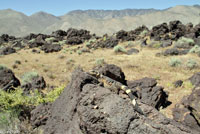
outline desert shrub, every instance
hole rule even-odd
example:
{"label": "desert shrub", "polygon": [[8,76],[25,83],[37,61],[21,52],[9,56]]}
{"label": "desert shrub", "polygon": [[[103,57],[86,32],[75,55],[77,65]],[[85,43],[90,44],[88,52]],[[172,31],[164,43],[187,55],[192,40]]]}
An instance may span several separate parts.
{"label": "desert shrub", "polygon": [[34,43],[35,41],[35,39],[31,39],[31,40],[27,42],[29,43]]}
{"label": "desert shrub", "polygon": [[[56,88],[47,93],[45,96],[42,95],[36,90],[33,92],[28,96],[24,95],[23,93],[23,89],[19,88],[13,91],[9,92],[9,93],[2,90],[0,90],[0,130],[4,129],[8,128],[8,130],[11,130],[11,128],[13,132],[15,127],[15,129],[18,127],[16,127],[19,115],[21,111],[23,111],[24,108],[30,108],[34,106],[36,106],[42,103],[53,102],[58,98],[64,89],[65,86],[63,85],[61,86]],[[3,128],[1,129],[1,127],[5,127]]]}
{"label": "desert shrub", "polygon": [[100,65],[100,66],[105,64],[104,58],[98,58],[100,59],[96,59],[96,65]]}
{"label": "desert shrub", "polygon": [[91,43],[89,42],[87,42],[86,45],[87,48],[90,48],[91,47]]}
{"label": "desert shrub", "polygon": [[80,55],[83,53],[82,50],[78,50],[77,52],[79,56]]}
{"label": "desert shrub", "polygon": [[25,73],[22,77],[22,84],[25,84],[31,82],[34,77],[38,77],[39,76],[37,72],[29,72]]}
{"label": "desert shrub", "polygon": [[66,40],[61,40],[63,41],[59,41],[58,44],[62,45],[61,46],[66,44]]}
{"label": "desert shrub", "polygon": [[193,59],[188,59],[186,63],[186,67],[190,69],[193,69],[197,67],[198,66],[197,62]]}
{"label": "desert shrub", "polygon": [[183,87],[186,89],[193,89],[194,87],[194,86],[190,81],[187,81],[183,82]]}
{"label": "desert shrub", "polygon": [[0,70],[7,69],[8,67],[6,65],[2,64],[0,64]]}
{"label": "desert shrub", "polygon": [[46,38],[45,41],[49,43],[53,42],[55,39],[55,37],[49,37],[51,38]]}
{"label": "desert shrub", "polygon": [[182,37],[176,42],[179,44],[187,43],[190,44],[194,44],[195,43],[193,39],[184,37]]}
{"label": "desert shrub", "polygon": [[176,67],[181,65],[182,63],[180,59],[176,58],[171,58],[169,62],[169,65],[172,67]]}
{"label": "desert shrub", "polygon": [[160,48],[161,46],[161,42],[156,42],[153,44],[153,48]]}
{"label": "desert shrub", "polygon": [[140,34],[140,36],[144,36],[149,32],[147,30],[143,30]]}
{"label": "desert shrub", "polygon": [[189,53],[198,53],[199,55],[200,51],[200,47],[197,45],[194,46],[194,47],[190,49]]}
{"label": "desert shrub", "polygon": [[117,53],[122,52],[123,53],[127,53],[126,49],[122,46],[118,45],[114,47],[114,52]]}

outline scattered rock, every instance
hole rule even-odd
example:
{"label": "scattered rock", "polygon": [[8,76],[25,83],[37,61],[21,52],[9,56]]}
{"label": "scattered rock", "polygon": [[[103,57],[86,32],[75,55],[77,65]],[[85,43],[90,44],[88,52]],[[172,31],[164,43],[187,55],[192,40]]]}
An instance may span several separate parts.
{"label": "scattered rock", "polygon": [[16,50],[15,49],[8,46],[9,47],[7,47],[0,49],[0,55],[8,55],[16,52]]}
{"label": "scattered rock", "polygon": [[189,79],[193,85],[198,86],[200,86],[200,72],[196,72],[198,73],[192,74],[194,75],[189,78]]}
{"label": "scattered rock", "polygon": [[173,84],[175,88],[181,87],[183,83],[183,81],[182,80],[178,80],[173,83]]}
{"label": "scattered rock", "polygon": [[176,48],[169,48],[171,49],[166,49],[163,54],[164,56],[168,56],[171,55],[171,56],[175,55],[179,55],[179,50]]}
{"label": "scattered rock", "polygon": [[199,132],[200,132],[200,100],[200,89],[199,87],[195,87],[192,92],[189,96],[185,96],[180,103],[176,104],[175,108],[173,110],[173,116],[174,120],[183,124],[190,127],[191,129],[196,130]]}
{"label": "scattered rock", "polygon": [[99,73],[104,75],[105,76],[109,77],[114,80],[121,82],[122,84],[126,84],[125,76],[124,73],[121,68],[113,64],[106,64],[102,67],[98,67],[94,70],[97,70]]}
{"label": "scattered rock", "polygon": [[127,53],[129,55],[135,54],[139,53],[139,50],[134,48],[132,48],[128,50]]}
{"label": "scattered rock", "polygon": [[164,47],[168,47],[172,45],[172,41],[170,40],[166,40],[168,41],[162,41],[161,43],[161,47],[166,48]]}
{"label": "scattered rock", "polygon": [[11,70],[6,67],[1,66],[0,69],[0,89],[2,89],[6,91],[10,89],[11,88],[20,86],[20,81],[17,79],[12,71],[13,70]]}
{"label": "scattered rock", "polygon": [[105,40],[97,41],[94,45],[93,47],[96,48],[112,48],[118,45],[118,39],[112,38],[114,37],[110,37]]}
{"label": "scattered rock", "polygon": [[23,90],[24,88],[24,93],[27,94],[29,94],[31,90],[32,91],[37,89],[39,92],[43,89],[46,88],[46,83],[43,77],[39,76],[34,76],[36,77],[32,77],[30,82],[24,83],[22,86]]}
{"label": "scattered rock", "polygon": [[42,46],[41,49],[42,50],[46,53],[58,52],[61,51],[62,47],[60,45],[56,44],[46,44]]}
{"label": "scattered rock", "polygon": [[152,78],[149,78],[145,77],[145,78],[138,80],[132,81],[128,81],[127,84],[130,89],[132,89],[133,92],[137,91],[136,93],[138,97],[141,101],[142,102],[148,105],[157,108],[155,109],[159,109],[162,105],[162,107],[166,107],[167,106],[169,102],[168,101],[168,93],[163,90],[164,88],[160,86],[156,86],[157,84],[156,80]]}

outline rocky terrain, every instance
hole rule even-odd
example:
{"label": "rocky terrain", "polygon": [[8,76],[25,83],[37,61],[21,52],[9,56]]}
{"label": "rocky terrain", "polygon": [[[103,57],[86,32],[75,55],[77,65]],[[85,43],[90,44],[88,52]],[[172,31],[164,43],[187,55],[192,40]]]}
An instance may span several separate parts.
{"label": "rocky terrain", "polygon": [[[30,34],[24,37],[16,37],[5,34],[0,36],[0,129],[0,133],[41,134],[39,133],[50,134],[132,134],[199,134],[200,130],[200,72],[199,68],[200,58],[200,24],[194,25],[192,23],[184,24],[180,21],[176,20],[154,26],[150,29],[144,25],[129,31],[121,30],[112,35],[97,36],[89,31],[82,29],[57,30],[48,35],[44,34]],[[91,74],[89,70],[95,70],[103,75],[128,87],[131,91],[144,114],[139,113],[132,105],[130,98],[124,91],[115,92],[99,79]]]}
{"label": "rocky terrain", "polygon": [[199,24],[199,17],[200,9],[198,5],[193,6],[176,6],[161,10],[153,9],[135,9],[113,10],[78,10],[72,11],[61,16],[55,16],[51,14],[43,12],[38,12],[28,16],[20,12],[9,9],[4,10],[0,10],[0,34],[7,34],[17,36],[17,37],[24,36],[30,33],[34,33],[39,34],[37,33],[49,34],[53,31],[60,29],[65,31],[70,28],[82,29],[86,29],[98,35],[109,34],[111,35],[116,32],[120,30],[131,30],[136,28],[142,25],[146,25],[148,28],[152,28],[152,27],[161,23],[175,20],[179,20],[183,23],[186,24],[193,21],[193,24]]}

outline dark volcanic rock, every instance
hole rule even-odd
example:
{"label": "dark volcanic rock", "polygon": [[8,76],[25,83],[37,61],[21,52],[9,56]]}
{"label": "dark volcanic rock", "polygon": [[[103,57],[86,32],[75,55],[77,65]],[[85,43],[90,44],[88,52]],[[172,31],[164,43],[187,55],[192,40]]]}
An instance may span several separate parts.
{"label": "dark volcanic rock", "polygon": [[163,54],[164,56],[168,56],[171,55],[171,56],[175,55],[179,55],[179,50],[176,48],[169,48],[171,49],[166,49]]}
{"label": "dark volcanic rock", "polygon": [[182,86],[183,82],[182,80],[178,80],[173,83],[175,88],[180,87]]}
{"label": "dark volcanic rock", "polygon": [[29,48],[33,48],[43,46],[45,44],[42,42],[34,42],[29,44]]}
{"label": "dark volcanic rock", "polygon": [[169,31],[169,29],[167,23],[163,23],[159,25],[153,27],[152,30],[150,34],[151,38],[152,38],[157,41],[158,41],[163,37],[160,37],[168,33]]}
{"label": "dark volcanic rock", "polygon": [[78,30],[76,29],[70,28],[70,30],[69,28],[65,34],[67,35],[63,38],[66,39],[68,44],[80,44],[84,42],[85,40],[89,40],[92,36],[91,36],[89,31],[81,29],[82,30]]}
{"label": "dark volcanic rock", "polygon": [[108,64],[104,65],[104,66],[97,69],[96,69],[100,74],[104,74],[103,75],[111,78],[122,83],[122,84],[126,84],[125,76],[124,73],[121,68],[113,64]]}
{"label": "dark volcanic rock", "polygon": [[62,49],[61,45],[57,44],[46,44],[42,46],[41,49],[42,50],[46,53],[58,52],[62,50]]}
{"label": "dark volcanic rock", "polygon": [[172,45],[172,41],[170,40],[166,40],[168,41],[162,41],[161,43],[161,47],[168,47]]}
{"label": "dark volcanic rock", "polygon": [[96,48],[112,48],[118,45],[119,40],[112,37],[109,37],[105,40],[101,40],[96,43],[95,43],[93,47]]}
{"label": "dark volcanic rock", "polygon": [[36,90],[40,91],[45,88],[46,88],[46,83],[43,77],[39,76],[36,76],[32,78],[30,82],[26,83],[23,85],[22,86],[23,90],[24,88],[24,93],[27,94],[29,94],[31,90],[32,91],[38,89]]}
{"label": "dark volcanic rock", "polygon": [[[99,133],[116,134],[153,134],[157,133],[164,134],[173,134],[177,133],[184,134],[195,134],[197,131],[191,130],[185,126],[172,120],[167,118],[153,108],[144,104],[141,104],[141,107],[148,117],[142,116],[135,111],[129,99],[123,99],[118,95],[110,91],[109,89],[101,87],[97,85],[98,80],[79,69],[72,74],[72,79],[68,86],[57,100],[50,106],[40,106],[32,113],[32,117],[35,117],[35,121],[34,125],[37,126],[44,124],[43,129],[45,134],[101,134]],[[38,117],[42,114],[41,118]]]}
{"label": "dark volcanic rock", "polygon": [[192,93],[188,96],[184,97],[180,103],[176,104],[175,108],[173,110],[173,117],[176,121],[181,123],[185,125],[190,127],[190,128],[198,131],[199,133],[200,131],[200,87],[197,87],[193,89]]}
{"label": "dark volcanic rock", "polygon": [[8,46],[9,47],[7,47],[0,49],[0,55],[8,55],[16,52],[16,50],[15,49]]}
{"label": "dark volcanic rock", "polygon": [[164,88],[160,86],[156,86],[157,84],[156,80],[152,78],[146,78],[148,77],[139,80],[131,81],[129,81],[127,83],[128,87],[134,91],[137,91],[137,95],[138,97],[141,101],[142,102],[156,108],[157,109],[159,109],[161,106],[166,107],[166,106],[168,103],[168,93],[167,93],[163,90]]}
{"label": "dark volcanic rock", "polygon": [[169,22],[169,28],[171,35],[171,39],[174,40],[178,40],[178,39],[186,34],[186,29],[185,25],[183,25],[180,21],[176,20],[174,21]]}
{"label": "dark volcanic rock", "polygon": [[198,86],[200,86],[200,72],[197,72],[199,73],[195,73],[193,76],[192,75],[189,79],[193,85]]}
{"label": "dark volcanic rock", "polygon": [[2,89],[6,91],[13,87],[17,87],[20,86],[20,81],[17,79],[12,71],[12,70],[9,69],[5,67],[0,67],[0,89]]}
{"label": "dark volcanic rock", "polygon": [[128,50],[127,53],[128,55],[135,54],[139,53],[139,50],[134,48],[132,48]]}
{"label": "dark volcanic rock", "polygon": [[72,45],[77,45],[83,43],[82,39],[79,37],[71,37],[67,39],[66,43]]}
{"label": "dark volcanic rock", "polygon": [[66,32],[62,30],[59,30],[52,32],[52,36],[59,37],[67,36],[67,32]]}
{"label": "dark volcanic rock", "polygon": [[44,103],[46,104],[41,104],[35,108],[35,109],[31,111],[31,116],[32,114],[30,121],[31,119],[31,124],[33,127],[34,128],[40,127],[41,126],[46,125],[46,123],[50,116],[50,109],[52,105],[51,103]]}

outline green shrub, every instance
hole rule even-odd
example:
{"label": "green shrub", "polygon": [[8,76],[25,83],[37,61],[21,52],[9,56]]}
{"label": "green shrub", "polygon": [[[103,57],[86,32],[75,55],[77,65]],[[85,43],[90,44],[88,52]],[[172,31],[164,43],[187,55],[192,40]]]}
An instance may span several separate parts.
{"label": "green shrub", "polygon": [[190,49],[189,53],[198,53],[199,55],[200,51],[200,47],[197,45],[194,46],[194,47]]}
{"label": "green shrub", "polygon": [[35,39],[31,39],[31,40],[27,42],[29,43],[34,43],[35,41]]}
{"label": "green shrub", "polygon": [[171,58],[169,62],[169,65],[172,67],[176,67],[181,65],[182,63],[180,59],[176,58]]}
{"label": "green shrub", "polygon": [[[2,90],[0,90],[0,130],[4,129],[7,125],[8,130],[14,128],[16,128],[17,120],[18,122],[19,113],[25,108],[29,108],[35,106],[36,106],[42,103],[53,102],[58,98],[64,89],[65,86],[63,85],[61,86],[56,88],[47,93],[45,96],[42,95],[36,90],[28,96],[24,95],[23,93],[23,89],[21,89],[19,88],[13,91],[9,92],[9,93]],[[5,127],[3,128],[1,129],[1,127]],[[12,126],[15,125],[15,127]]]}
{"label": "green shrub", "polygon": [[126,49],[122,46],[118,45],[114,47],[114,52],[117,53],[122,52],[123,53],[127,53]]}
{"label": "green shrub", "polygon": [[49,43],[53,42],[55,39],[55,37],[49,37],[51,38],[46,38],[45,41]]}
{"label": "green shrub", "polygon": [[186,66],[187,68],[192,69],[196,68],[198,66],[197,62],[193,59],[189,59],[188,61],[187,59]]}
{"label": "green shrub", "polygon": [[91,43],[89,42],[87,42],[86,45],[87,48],[90,48],[91,47]]}
{"label": "green shrub", "polygon": [[81,50],[78,50],[77,52],[80,56],[83,52]]}
{"label": "green shrub", "polygon": [[104,65],[105,63],[104,58],[98,58],[100,59],[96,59],[96,65]]}
{"label": "green shrub", "polygon": [[184,37],[181,37],[177,42],[177,43],[182,44],[184,43],[193,44],[195,43],[193,39]]}
{"label": "green shrub", "polygon": [[9,68],[5,65],[3,64],[2,64],[0,64],[0,70],[7,69]]}
{"label": "green shrub", "polygon": [[140,36],[144,36],[149,32],[147,30],[143,30],[140,34]]}
{"label": "green shrub", "polygon": [[38,77],[39,76],[37,72],[29,72],[25,73],[22,77],[22,84],[25,84],[31,82],[34,77]]}
{"label": "green shrub", "polygon": [[155,42],[155,44],[153,44],[153,48],[160,48],[161,46],[161,42]]}
{"label": "green shrub", "polygon": [[58,44],[62,45],[61,46],[66,44],[66,40],[61,40],[63,41],[59,41]]}

